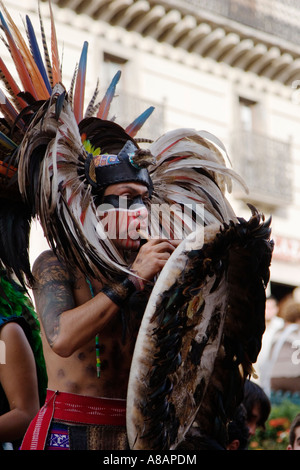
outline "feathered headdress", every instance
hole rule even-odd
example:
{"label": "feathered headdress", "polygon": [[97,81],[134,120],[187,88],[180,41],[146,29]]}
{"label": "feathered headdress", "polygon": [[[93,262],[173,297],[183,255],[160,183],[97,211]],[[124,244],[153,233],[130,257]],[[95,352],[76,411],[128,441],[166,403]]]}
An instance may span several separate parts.
{"label": "feathered headdress", "polygon": [[[241,179],[225,165],[226,152],[221,142],[210,134],[189,129],[180,129],[166,134],[150,145],[148,149],[140,149],[135,135],[152,112],[152,106],[124,129],[114,122],[107,120],[110,106],[120,75],[119,71],[114,77],[102,101],[97,103],[98,86],[84,112],[85,83],[88,45],[84,43],[78,67],[75,71],[69,94],[62,84],[61,70],[54,21],[50,1],[51,31],[51,56],[48,50],[42,19],[39,13],[45,62],[42,57],[33,27],[28,16],[26,22],[29,47],[26,43],[1,0],[0,19],[5,41],[15,64],[22,86],[21,90],[0,58],[1,78],[6,90],[0,108],[4,117],[1,121],[0,140],[0,172],[4,188],[1,192],[1,197],[8,196],[7,187],[12,189],[7,208],[15,198],[18,211],[11,209],[0,217],[10,217],[19,212],[18,224],[23,228],[14,232],[22,234],[13,246],[9,247],[7,229],[0,240],[0,256],[6,267],[13,269],[20,280],[23,272],[30,281],[31,273],[28,258],[28,240],[31,218],[37,216],[51,247],[69,263],[76,265],[84,272],[98,277],[105,271],[106,275],[127,269],[125,261],[105,233],[97,212],[94,195],[110,184],[121,181],[137,181],[147,185],[152,195],[148,208],[151,213],[151,226],[149,230],[153,236],[168,234],[175,237],[179,230],[185,235],[195,229],[195,219],[206,225],[215,222],[225,223],[236,217],[224,195],[225,185],[230,186],[230,178]],[[185,209],[180,214],[178,207]]]}
{"label": "feathered headdress", "polygon": [[[117,84],[120,78],[120,71],[116,74],[101,101],[97,103],[98,85],[84,113],[85,82],[88,44],[84,43],[78,66],[75,70],[69,94],[62,84],[55,25],[50,1],[51,31],[51,51],[49,52],[42,18],[39,10],[44,62],[30,18],[26,15],[26,29],[29,46],[25,41],[2,1],[0,1],[0,19],[3,39],[12,57],[21,85],[19,86],[0,57],[0,78],[4,86],[0,96],[0,111],[3,116],[0,120],[0,258],[8,270],[13,270],[22,283],[24,274],[31,283],[32,279],[28,255],[29,230],[32,217],[38,216],[50,245],[65,257],[69,257],[68,243],[74,241],[75,247],[71,251],[71,261],[84,259],[78,263],[82,269],[88,267],[97,275],[99,267],[118,268],[123,262],[110,240],[102,241],[101,246],[95,242],[96,235],[91,233],[99,226],[94,209],[89,207],[93,200],[91,193],[95,159],[89,149],[89,142],[93,140],[93,133],[101,128],[107,139],[115,139],[119,132],[119,150],[130,140],[134,143],[134,137],[155,108],[150,107],[124,130],[114,122],[106,121]],[[92,216],[91,227],[83,226],[87,213]],[[100,248],[100,256],[95,259],[91,252]],[[145,170],[139,169],[135,174],[143,172],[145,181]],[[83,239],[82,244],[78,242],[81,235]],[[79,227],[75,219],[78,215]],[[87,247],[87,255],[82,254]]]}

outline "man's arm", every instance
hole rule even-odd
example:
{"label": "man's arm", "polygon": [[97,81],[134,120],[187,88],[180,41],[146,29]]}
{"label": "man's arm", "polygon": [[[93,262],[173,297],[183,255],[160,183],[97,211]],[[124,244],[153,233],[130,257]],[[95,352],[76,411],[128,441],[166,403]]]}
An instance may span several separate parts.
{"label": "man's arm", "polygon": [[117,312],[118,308],[105,294],[99,293],[93,298],[79,306],[75,305],[73,291],[75,284],[75,280],[71,275],[66,268],[56,257],[52,252],[47,251],[38,258],[33,267],[33,274],[36,280],[33,291],[37,310],[46,335],[47,340],[53,351],[63,357],[68,357],[79,348],[91,340],[109,321]]}
{"label": "man's arm", "polygon": [[[33,274],[36,280],[36,284],[33,290],[38,313],[44,328],[47,339],[54,352],[63,357],[68,357],[79,348],[86,344],[101,331],[116,314],[120,308],[104,293],[100,292],[89,300],[76,307],[73,291],[74,292],[75,281],[67,270],[51,251],[47,251],[41,255],[35,263],[33,269]],[[156,239],[148,242],[142,246],[132,266],[132,270],[143,279],[150,280],[161,270],[179,242],[170,242]]]}
{"label": "man's arm", "polygon": [[75,307],[75,303],[72,290],[72,286],[74,282],[67,270],[58,260],[56,256],[50,251],[46,251],[38,258],[33,267],[33,272],[36,282],[33,291],[38,312],[48,341],[51,348],[59,336],[60,332],[60,315],[66,310],[71,310]]}

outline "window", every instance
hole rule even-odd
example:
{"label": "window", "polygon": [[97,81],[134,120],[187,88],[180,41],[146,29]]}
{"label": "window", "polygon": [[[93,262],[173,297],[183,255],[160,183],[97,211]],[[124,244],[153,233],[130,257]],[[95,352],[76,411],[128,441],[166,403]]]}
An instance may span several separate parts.
{"label": "window", "polygon": [[237,128],[232,134],[232,147],[235,170],[243,177],[249,189],[250,193],[246,195],[237,191],[237,196],[250,201],[270,207],[278,206],[290,203],[293,197],[293,193],[290,168],[291,154],[290,144],[267,135],[265,131],[263,117],[263,109],[259,102],[254,101],[239,97],[238,101],[239,111],[239,118]]}
{"label": "window", "polygon": [[240,97],[239,96],[239,101],[240,119],[242,130],[249,132],[251,132],[255,129],[256,125],[255,118],[256,118],[258,105],[257,102],[253,101]]}

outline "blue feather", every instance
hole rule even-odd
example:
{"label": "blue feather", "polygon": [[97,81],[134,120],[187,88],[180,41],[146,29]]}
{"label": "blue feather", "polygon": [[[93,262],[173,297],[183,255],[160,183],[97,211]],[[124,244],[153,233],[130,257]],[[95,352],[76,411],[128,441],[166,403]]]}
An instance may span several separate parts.
{"label": "blue feather", "polygon": [[32,54],[35,62],[41,74],[48,91],[51,96],[52,90],[52,88],[50,83],[48,77],[42,58],[36,37],[30,18],[26,15],[26,18],[27,28]]}
{"label": "blue feather", "polygon": [[108,114],[112,100],[114,97],[116,87],[120,79],[121,73],[121,71],[118,71],[113,78],[110,85],[109,86],[101,103],[98,112],[97,117],[103,119],[107,119]]}
{"label": "blue feather", "polygon": [[128,126],[127,125],[126,132],[132,137],[134,137],[138,131],[149,117],[151,115],[155,108],[152,106],[147,109],[139,116]]}

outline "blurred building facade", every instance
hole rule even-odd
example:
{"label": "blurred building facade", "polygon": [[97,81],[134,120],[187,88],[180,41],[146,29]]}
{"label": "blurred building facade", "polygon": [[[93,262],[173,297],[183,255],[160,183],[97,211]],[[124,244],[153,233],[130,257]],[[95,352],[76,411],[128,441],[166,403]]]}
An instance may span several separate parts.
{"label": "blurred building facade", "polygon": [[[268,216],[272,214],[273,236],[276,242],[271,271],[271,292],[279,298],[300,284],[300,33],[300,3],[296,0],[52,0],[63,66],[64,83],[69,84],[84,41],[89,41],[87,90],[87,100],[92,96],[98,77],[102,93],[116,70],[122,70],[122,77],[117,89],[118,93],[112,112],[121,125],[127,124],[151,104],[155,106],[155,112],[139,134],[143,137],[155,138],[168,130],[180,127],[190,127],[207,130],[221,139],[227,148],[233,166],[244,178],[249,188],[249,195],[244,194],[236,186],[229,197],[238,214],[248,219],[250,213],[245,202],[251,202]],[[38,31],[37,0],[28,0],[22,4],[17,0],[6,0],[6,5],[22,29],[22,18],[29,14]],[[46,31],[50,34],[49,8],[46,0],[40,3]],[[34,243],[35,250],[40,248]]]}

